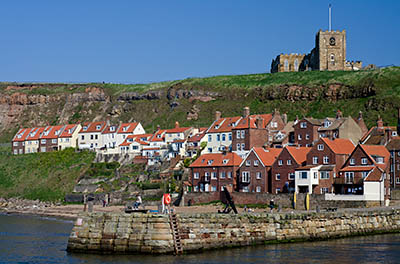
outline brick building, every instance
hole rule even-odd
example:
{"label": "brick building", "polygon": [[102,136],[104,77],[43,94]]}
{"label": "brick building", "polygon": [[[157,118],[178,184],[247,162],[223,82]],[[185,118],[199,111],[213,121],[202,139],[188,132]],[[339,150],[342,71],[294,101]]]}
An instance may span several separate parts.
{"label": "brick building", "polygon": [[300,120],[293,126],[294,130],[294,138],[295,144],[299,146],[300,147],[310,147],[314,144],[313,143],[319,139],[318,132],[318,128],[322,125],[322,121],[318,119],[310,118],[304,118]]}
{"label": "brick building", "polygon": [[391,177],[390,178],[390,185],[393,189],[400,188],[400,137],[393,137],[386,145],[386,147],[390,154],[390,173]]}
{"label": "brick building", "polygon": [[259,147],[254,147],[246,156],[241,163],[238,171],[237,190],[240,192],[271,192],[271,167],[282,150],[283,149],[277,148],[270,148],[266,149]]}
{"label": "brick building", "polygon": [[301,166],[305,165],[307,155],[311,148],[307,147],[300,147],[286,146],[282,151],[276,159],[271,168],[271,193],[282,193],[294,192],[295,188],[295,169]]}
{"label": "brick building", "polygon": [[21,154],[25,154],[25,140],[26,138],[29,134],[32,129],[30,128],[20,128],[12,140],[12,152],[14,155]]}
{"label": "brick building", "polygon": [[230,153],[213,153],[203,154],[190,165],[191,173],[190,181],[194,192],[212,192],[221,191],[223,187],[227,187],[230,192],[236,189],[236,174],[239,166],[242,160],[237,154],[232,152]]}
{"label": "brick building", "polygon": [[48,126],[44,129],[39,138],[39,152],[50,152],[59,150],[58,138],[63,131],[64,126],[60,125],[58,126]]}

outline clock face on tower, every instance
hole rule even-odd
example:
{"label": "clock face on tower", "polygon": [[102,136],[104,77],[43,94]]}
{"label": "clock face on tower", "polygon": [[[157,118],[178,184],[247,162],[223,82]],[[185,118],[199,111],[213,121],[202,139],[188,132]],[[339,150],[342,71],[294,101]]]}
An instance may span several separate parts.
{"label": "clock face on tower", "polygon": [[329,44],[332,46],[334,46],[336,43],[336,41],[334,37],[331,37],[329,40]]}

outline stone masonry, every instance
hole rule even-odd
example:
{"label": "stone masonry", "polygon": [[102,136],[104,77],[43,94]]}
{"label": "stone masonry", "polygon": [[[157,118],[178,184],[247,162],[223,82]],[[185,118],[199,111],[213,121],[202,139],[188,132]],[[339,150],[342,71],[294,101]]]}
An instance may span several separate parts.
{"label": "stone masonry", "polygon": [[[361,211],[326,213],[264,214],[247,214],[235,215],[213,214],[183,214],[177,215],[178,225],[184,252],[239,246],[244,246],[264,243],[270,241],[290,241],[323,239],[384,232],[400,232],[400,210],[396,209],[391,210]],[[128,254],[172,254],[174,250],[173,239],[168,216],[158,214],[90,213],[82,213],[77,220],[69,238],[67,250],[71,252]]]}

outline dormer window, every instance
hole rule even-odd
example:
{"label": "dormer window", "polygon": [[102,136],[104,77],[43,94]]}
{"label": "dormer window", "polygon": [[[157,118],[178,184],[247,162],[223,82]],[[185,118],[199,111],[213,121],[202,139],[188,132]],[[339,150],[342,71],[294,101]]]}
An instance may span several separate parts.
{"label": "dormer window", "polygon": [[88,127],[86,126],[84,126],[83,129],[83,131],[87,131]]}
{"label": "dormer window", "polygon": [[72,129],[69,129],[68,132],[68,134],[72,134]]}
{"label": "dormer window", "polygon": [[111,126],[110,129],[111,132],[115,131],[115,127],[113,126]]}
{"label": "dormer window", "polygon": [[215,129],[219,129],[219,127],[221,126],[217,125],[216,124]]}
{"label": "dormer window", "polygon": [[223,164],[227,164],[229,160],[230,159],[224,159],[223,162]]}
{"label": "dormer window", "polygon": [[101,128],[100,124],[99,126],[98,124],[96,127],[96,130],[100,130]]}
{"label": "dormer window", "polygon": [[324,149],[324,145],[322,144],[318,144],[317,148],[318,148],[319,151],[323,151]]}
{"label": "dormer window", "polygon": [[307,128],[307,122],[301,122],[300,124],[300,128]]}
{"label": "dormer window", "polygon": [[126,132],[128,129],[128,127],[123,127],[123,132]]}
{"label": "dormer window", "polygon": [[213,162],[213,160],[208,160],[208,163],[206,164],[211,165]]}
{"label": "dormer window", "polygon": [[16,137],[20,139],[22,136],[21,134],[20,134]]}
{"label": "dormer window", "polygon": [[59,135],[60,134],[60,130],[56,130],[58,131],[55,131],[55,135]]}
{"label": "dormer window", "polygon": [[332,123],[328,120],[325,120],[324,125],[325,128],[329,127]]}
{"label": "dormer window", "polygon": [[161,138],[161,135],[159,134],[158,133],[157,138]]}
{"label": "dormer window", "polygon": [[384,162],[384,158],[382,157],[378,157],[380,156],[376,157],[376,162],[380,164],[383,164]]}

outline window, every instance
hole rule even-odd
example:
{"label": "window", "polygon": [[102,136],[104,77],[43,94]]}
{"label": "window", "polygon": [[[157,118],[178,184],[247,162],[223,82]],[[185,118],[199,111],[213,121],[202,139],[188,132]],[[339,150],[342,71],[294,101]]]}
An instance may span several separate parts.
{"label": "window", "polygon": [[318,164],[318,157],[313,157],[313,164]]}
{"label": "window", "polygon": [[18,154],[18,150],[16,149],[14,149],[14,154],[17,155]]}
{"label": "window", "polygon": [[228,174],[228,178],[232,178],[232,172],[229,171]]}
{"label": "window", "polygon": [[290,159],[287,160],[287,165],[291,165],[292,163]]}
{"label": "window", "polygon": [[212,148],[210,146],[208,149],[209,154],[210,153],[212,153]]}
{"label": "window", "polygon": [[276,177],[275,176],[276,180],[280,180],[281,178],[280,174],[279,173],[275,175]]}
{"label": "window", "polygon": [[300,178],[303,179],[308,179],[308,172],[304,171],[303,171],[301,172],[300,173]]}
{"label": "window", "polygon": [[300,124],[300,128],[307,128],[307,122],[301,122]]}
{"label": "window", "polygon": [[245,143],[242,143],[241,146],[241,150],[245,150]]}
{"label": "window", "polygon": [[52,144],[57,144],[57,139],[52,139]]}
{"label": "window", "polygon": [[354,179],[354,172],[345,172],[345,182],[348,183],[353,183]]}
{"label": "window", "polygon": [[214,192],[216,191],[216,186],[211,186],[211,191]]}
{"label": "window", "polygon": [[288,179],[290,180],[294,180],[295,178],[295,174],[296,173],[292,172],[288,174]]}
{"label": "window", "polygon": [[261,172],[256,172],[256,179],[261,179]]}
{"label": "window", "polygon": [[329,164],[329,157],[328,156],[324,156],[323,159],[323,163],[325,164]]}
{"label": "window", "polygon": [[245,192],[249,192],[249,188],[250,187],[246,186],[244,187],[243,187],[242,191]]}
{"label": "window", "polygon": [[251,164],[251,160],[246,160],[246,166],[250,166]]}
{"label": "window", "polygon": [[94,139],[94,135],[90,135],[90,139],[93,140]]}
{"label": "window", "polygon": [[350,165],[355,165],[355,160],[356,159],[352,158],[350,160]]}
{"label": "window", "polygon": [[369,172],[362,172],[362,179],[365,179],[367,176]]}
{"label": "window", "polygon": [[205,181],[209,181],[209,174],[210,176],[209,172],[205,172],[205,176],[204,174],[205,178]]}
{"label": "window", "polygon": [[276,122],[271,122],[271,127],[273,128],[277,128],[278,127],[278,123]]}
{"label": "window", "polygon": [[194,186],[194,192],[198,192],[199,191],[199,187],[198,186]]}
{"label": "window", "polygon": [[208,165],[212,165],[213,161],[212,159],[210,160],[208,160],[207,163]]}
{"label": "window", "polygon": [[330,174],[329,171],[321,171],[320,174],[320,178],[323,179],[329,179]]}
{"label": "window", "polygon": [[289,71],[289,64],[287,59],[285,59],[284,62],[284,71]]}
{"label": "window", "polygon": [[225,179],[226,177],[226,172],[220,172],[220,177],[221,179]]}
{"label": "window", "polygon": [[400,178],[398,176],[396,179],[396,184],[400,184]]}
{"label": "window", "polygon": [[306,134],[305,137],[306,140],[309,140],[310,138],[309,134]]}
{"label": "window", "polygon": [[229,161],[229,159],[224,159],[223,162],[223,164],[227,164]]}
{"label": "window", "polygon": [[377,163],[382,164],[384,163],[384,158],[382,157],[377,157],[376,159]]}
{"label": "window", "polygon": [[[95,135],[95,139],[97,140],[98,139],[98,135]],[[123,137],[125,138],[127,136],[124,135]]]}
{"label": "window", "polygon": [[335,55],[334,54],[330,54],[330,59],[331,65],[335,65]]}
{"label": "window", "polygon": [[244,139],[245,137],[245,130],[241,130],[241,138]]}
{"label": "window", "polygon": [[314,172],[313,175],[314,175],[314,179],[318,179],[318,172]]}
{"label": "window", "polygon": [[237,134],[236,137],[238,139],[240,139],[240,130],[237,130],[236,133]]}
{"label": "window", "polygon": [[254,166],[258,166],[259,165],[259,161],[258,160],[254,160]]}
{"label": "window", "polygon": [[278,165],[281,166],[283,165],[283,160],[278,160]]}
{"label": "window", "polygon": [[13,142],[13,146],[18,146],[18,142]]}
{"label": "window", "polygon": [[242,182],[247,183],[251,182],[250,181],[250,173],[248,171],[244,171],[243,173],[242,171]]}
{"label": "window", "polygon": [[302,138],[301,134],[298,134],[298,140],[302,140]]}
{"label": "window", "polygon": [[324,145],[322,144],[318,144],[317,148],[319,151],[323,151],[324,149]]}
{"label": "window", "polygon": [[232,133],[229,133],[228,135],[229,141],[232,141]]}
{"label": "window", "polygon": [[367,158],[362,158],[361,161],[362,166],[363,165],[367,165],[368,161],[367,163]]}
{"label": "window", "polygon": [[220,141],[220,134],[217,134],[217,141]]}
{"label": "window", "polygon": [[99,126],[98,124],[96,127],[96,130],[100,130],[101,128],[100,124]]}
{"label": "window", "polygon": [[298,71],[299,67],[299,63],[297,57],[294,62],[294,70],[297,71]]}
{"label": "window", "polygon": [[276,188],[276,193],[280,193],[281,191],[281,189],[280,188]]}
{"label": "window", "polygon": [[46,139],[42,139],[41,142],[41,144],[46,144]]}
{"label": "window", "polygon": [[83,127],[83,131],[85,131],[89,128],[86,126],[85,126]]}
{"label": "window", "polygon": [[237,146],[237,150],[239,151],[241,147],[240,143],[238,143]]}
{"label": "window", "polygon": [[226,134],[222,134],[222,141],[226,141]]}
{"label": "window", "polygon": [[208,135],[208,142],[211,142],[212,140],[212,135]]}
{"label": "window", "polygon": [[256,192],[259,192],[257,193],[261,192],[261,187],[259,186],[256,187]]}
{"label": "window", "polygon": [[217,173],[216,172],[212,172],[211,175],[211,179],[217,179]]}
{"label": "window", "polygon": [[46,147],[41,147],[41,152],[46,152]]}
{"label": "window", "polygon": [[199,173],[197,172],[195,173],[194,174],[194,179],[199,179]]}

